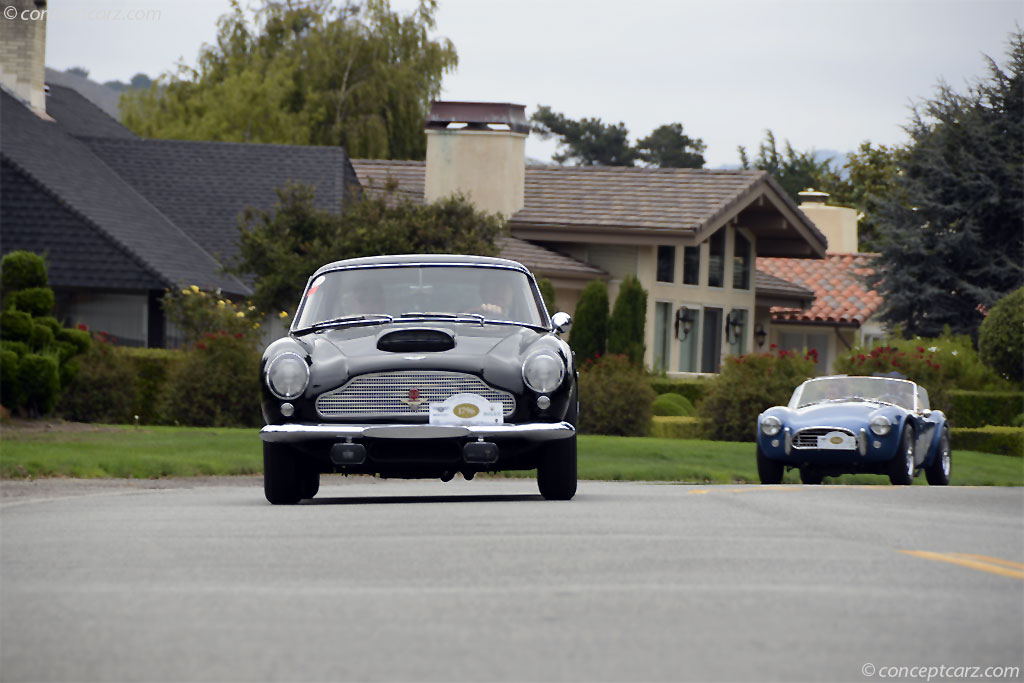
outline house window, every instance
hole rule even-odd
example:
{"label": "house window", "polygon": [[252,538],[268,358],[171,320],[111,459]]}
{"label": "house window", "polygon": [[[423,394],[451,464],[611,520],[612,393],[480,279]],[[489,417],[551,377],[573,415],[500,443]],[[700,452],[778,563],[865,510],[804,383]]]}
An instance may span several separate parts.
{"label": "house window", "polygon": [[712,373],[718,372],[721,356],[721,347],[723,324],[723,311],[719,308],[704,308],[701,362],[701,372]]}
{"label": "house window", "polygon": [[747,352],[747,342],[748,330],[747,326],[748,312],[742,309],[735,309],[730,313],[729,320],[729,328],[727,331],[729,338],[729,353],[732,355],[741,355]]}
{"label": "house window", "polygon": [[655,318],[653,368],[654,372],[663,372],[668,370],[672,327],[672,304],[658,301],[655,305]]}
{"label": "house window", "polygon": [[737,230],[734,236],[733,289],[739,289],[746,290],[750,289],[751,249],[750,241]]}
{"label": "house window", "polygon": [[689,332],[684,336],[684,330],[681,322],[678,334],[679,340],[679,352],[678,371],[683,372],[698,372],[698,349],[700,337],[700,309],[690,307],[687,313],[691,320]]}
{"label": "house window", "polygon": [[709,261],[709,268],[708,287],[724,287],[725,247],[725,230],[721,229],[710,238]]}
{"label": "house window", "polygon": [[686,246],[684,250],[683,279],[683,284],[690,285],[699,285],[700,257],[700,246]]}
{"label": "house window", "polygon": [[676,252],[674,246],[658,246],[657,251],[657,281],[670,283],[675,281],[675,268]]}
{"label": "house window", "polygon": [[826,373],[830,367],[829,358],[829,334],[808,334],[797,332],[784,332],[779,337],[780,341],[779,345],[782,349],[800,353],[813,350],[817,352],[818,360],[816,364],[816,372],[820,375]]}

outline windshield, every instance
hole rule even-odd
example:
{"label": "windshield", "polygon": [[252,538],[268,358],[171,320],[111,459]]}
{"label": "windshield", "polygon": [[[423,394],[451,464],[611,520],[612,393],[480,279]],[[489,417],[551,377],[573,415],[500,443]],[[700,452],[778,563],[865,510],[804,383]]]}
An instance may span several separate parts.
{"label": "windshield", "polygon": [[877,377],[830,377],[813,380],[809,380],[796,389],[789,404],[789,408],[797,408],[816,403],[833,400],[860,400],[884,402],[894,404],[909,410],[915,410],[915,384],[909,381]]}
{"label": "windshield", "polygon": [[295,325],[295,329],[305,329],[322,322],[350,318],[355,320],[370,319],[376,316],[413,317],[426,314],[445,317],[461,316],[520,323],[533,326],[547,326],[529,277],[521,271],[505,268],[470,266],[410,266],[353,267],[319,275],[308,288]]}

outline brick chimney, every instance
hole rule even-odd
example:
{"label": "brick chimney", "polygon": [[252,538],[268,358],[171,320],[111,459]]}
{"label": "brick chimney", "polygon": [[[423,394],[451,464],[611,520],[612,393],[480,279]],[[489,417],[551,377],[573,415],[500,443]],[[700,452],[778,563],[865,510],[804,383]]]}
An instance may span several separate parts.
{"label": "brick chimney", "polygon": [[45,53],[47,0],[4,0],[0,18],[0,84],[9,92],[25,102],[37,113],[45,113]]}
{"label": "brick chimney", "polygon": [[855,209],[828,205],[826,203],[830,194],[809,188],[799,193],[801,199],[800,208],[803,212],[827,238],[828,244],[827,248],[829,253],[858,253],[858,213]]}
{"label": "brick chimney", "polygon": [[524,206],[525,143],[529,130],[524,104],[434,101],[426,125],[427,145],[424,199],[431,202],[461,191],[477,208],[510,216]]}

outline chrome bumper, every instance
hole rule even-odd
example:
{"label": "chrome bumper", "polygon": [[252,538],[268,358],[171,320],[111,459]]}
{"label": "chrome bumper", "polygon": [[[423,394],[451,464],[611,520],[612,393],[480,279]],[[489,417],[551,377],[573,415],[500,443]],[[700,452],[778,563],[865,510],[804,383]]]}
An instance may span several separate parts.
{"label": "chrome bumper", "polygon": [[467,426],[442,426],[423,424],[301,424],[267,425],[260,430],[260,440],[276,443],[284,443],[314,440],[378,439],[405,439],[412,440],[454,438],[507,439],[520,439],[539,442],[569,438],[577,434],[574,426],[567,422],[551,423],[510,424]]}

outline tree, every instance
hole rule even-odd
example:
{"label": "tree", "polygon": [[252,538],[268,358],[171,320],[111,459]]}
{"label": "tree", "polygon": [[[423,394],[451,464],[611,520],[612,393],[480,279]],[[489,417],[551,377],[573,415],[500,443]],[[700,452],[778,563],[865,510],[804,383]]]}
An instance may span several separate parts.
{"label": "tree", "polygon": [[829,159],[818,160],[813,149],[798,153],[786,139],[784,152],[779,151],[774,133],[770,130],[765,130],[765,140],[760,143],[758,155],[752,165],[744,146],[738,146],[741,168],[746,169],[753,168],[769,172],[795,202],[800,202],[799,192],[811,188],[828,191],[838,184],[839,178]]}
{"label": "tree", "polygon": [[219,19],[216,43],[202,48],[196,69],[180,64],[176,72],[160,78],[148,91],[126,93],[121,101],[124,124],[144,137],[183,139],[344,146],[352,157],[408,159],[423,159],[426,145],[421,129],[432,99],[440,94],[442,76],[458,64],[454,47],[448,39],[431,39],[428,34],[435,26],[436,0],[421,0],[417,9],[405,18],[392,11],[387,0],[370,0],[335,8],[330,0],[285,3],[266,0],[250,19],[241,9],[238,0],[232,0],[232,10]]}
{"label": "tree", "polygon": [[976,336],[985,310],[1024,281],[1024,166],[1024,34],[1019,30],[1011,36],[1006,70],[987,57],[989,77],[970,86],[964,95],[941,82],[935,97],[916,106],[906,130],[912,138],[893,192],[879,203],[877,218],[886,235],[871,283],[885,298],[880,315],[890,325],[900,325],[905,333],[925,337],[937,336],[947,324],[955,333]]}
{"label": "tree", "polygon": [[847,175],[827,188],[831,194],[830,203],[857,209],[861,217],[858,223],[858,239],[861,251],[878,251],[885,238],[884,228],[879,224],[877,216],[879,201],[900,191],[897,180],[902,170],[906,148],[899,146],[872,145],[871,141],[864,141],[856,152],[849,153],[843,166]]}
{"label": "tree", "polygon": [[293,311],[307,278],[320,266],[331,261],[365,256],[406,253],[448,253],[498,255],[494,239],[506,231],[506,220],[499,215],[479,211],[463,196],[452,196],[424,205],[399,196],[395,185],[351,199],[340,216],[315,208],[313,189],[307,186],[291,185],[278,190],[278,203],[272,211],[246,210],[241,218],[239,239],[240,253],[238,260],[228,268],[229,272],[245,277],[255,276],[252,303],[259,311]]}
{"label": "tree", "polygon": [[576,307],[574,318],[568,341],[576,356],[578,362],[589,360],[604,354],[608,332],[609,305],[606,283],[601,280],[593,280],[584,287]]}
{"label": "tree", "polygon": [[981,359],[1003,377],[1019,384],[1024,383],[1024,286],[1005,296],[994,305],[980,327],[978,345]]}
{"label": "tree", "polygon": [[622,281],[612,312],[608,333],[608,352],[614,354],[624,354],[634,365],[643,366],[645,347],[644,338],[647,308],[647,293],[634,274],[630,274]]}
{"label": "tree", "polygon": [[682,123],[673,123],[660,126],[649,135],[637,141],[636,148],[638,157],[651,166],[665,168],[702,168],[706,162],[703,156],[706,146],[702,140],[684,135]]}

